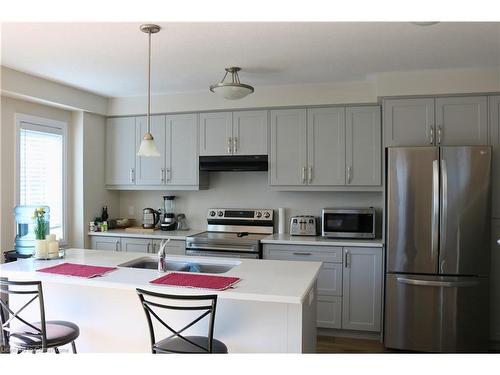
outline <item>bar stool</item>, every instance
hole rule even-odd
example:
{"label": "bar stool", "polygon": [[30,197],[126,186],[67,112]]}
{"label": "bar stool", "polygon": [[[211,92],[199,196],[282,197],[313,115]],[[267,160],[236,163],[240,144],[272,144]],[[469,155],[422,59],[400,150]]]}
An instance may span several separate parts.
{"label": "bar stool", "polygon": [[[2,338],[5,344],[18,350],[18,353],[29,350],[35,353],[37,349],[46,352],[48,348],[53,348],[56,353],[60,353],[58,347],[71,343],[73,353],[76,353],[76,348],[75,341],[79,335],[79,328],[76,324],[66,321],[46,321],[42,288],[42,281],[9,281],[5,279],[0,279],[0,294],[9,295],[20,295],[33,296],[23,306],[16,311],[12,310],[4,299],[0,299],[0,317]],[[40,322],[29,322],[20,316],[21,312],[38,298],[40,317]],[[11,328],[10,324],[17,320],[24,324]]]}
{"label": "bar stool", "polygon": [[[223,354],[228,353],[226,345],[213,337],[217,295],[170,295],[153,292],[140,289],[136,289],[143,308],[145,312],[150,332],[151,348],[153,354],[162,353],[175,353],[192,354],[215,353]],[[181,329],[177,330],[168,325],[152,308],[182,311],[204,311],[202,314]],[[185,336],[180,334],[200,321],[209,315],[208,336]],[[173,335],[159,341],[156,340],[152,317],[171,332]],[[195,301],[202,302],[202,305],[195,305],[183,306],[173,301]],[[163,304],[145,298],[148,297],[152,297],[156,299],[164,299],[170,301],[169,304]]]}

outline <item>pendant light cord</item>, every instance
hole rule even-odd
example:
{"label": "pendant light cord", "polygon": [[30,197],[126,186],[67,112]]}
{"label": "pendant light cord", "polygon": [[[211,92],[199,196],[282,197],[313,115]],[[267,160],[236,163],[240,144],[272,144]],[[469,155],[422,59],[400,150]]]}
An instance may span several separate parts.
{"label": "pendant light cord", "polygon": [[148,32],[149,44],[149,51],[148,72],[148,94],[147,115],[147,133],[151,134],[151,125],[150,121],[151,113],[151,62],[152,58],[151,37],[151,31]]}

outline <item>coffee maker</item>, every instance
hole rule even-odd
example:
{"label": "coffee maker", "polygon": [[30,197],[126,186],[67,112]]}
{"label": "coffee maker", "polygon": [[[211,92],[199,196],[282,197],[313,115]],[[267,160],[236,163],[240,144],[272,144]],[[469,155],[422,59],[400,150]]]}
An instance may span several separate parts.
{"label": "coffee maker", "polygon": [[176,230],[177,224],[176,216],[174,212],[175,208],[174,200],[176,196],[163,196],[164,204],[163,217],[160,224],[160,229],[164,231],[171,231]]}

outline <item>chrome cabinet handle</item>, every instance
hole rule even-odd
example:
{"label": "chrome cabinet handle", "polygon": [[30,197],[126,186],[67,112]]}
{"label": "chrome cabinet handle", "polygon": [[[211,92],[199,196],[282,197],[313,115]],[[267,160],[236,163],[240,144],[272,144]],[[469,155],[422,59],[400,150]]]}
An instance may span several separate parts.
{"label": "chrome cabinet handle", "polygon": [[171,170],[172,169],[168,168],[166,170],[166,180],[167,182],[171,182],[172,175]]}
{"label": "chrome cabinet handle", "polygon": [[306,252],[293,252],[293,255],[309,256],[313,254],[312,253]]}
{"label": "chrome cabinet handle", "polygon": [[440,125],[438,125],[438,136],[437,143],[440,144],[441,144],[442,139],[442,135],[443,131],[442,130],[442,126]]}
{"label": "chrome cabinet handle", "polygon": [[150,245],[152,244],[148,243],[147,246],[147,253],[150,253]]}
{"label": "chrome cabinet handle", "polygon": [[233,153],[237,153],[238,137],[234,137],[233,140]]}
{"label": "chrome cabinet handle", "polygon": [[227,146],[228,148],[227,153],[230,154],[232,153],[232,148],[231,150],[232,144],[232,137],[228,137],[228,142]]}
{"label": "chrome cabinet handle", "polygon": [[347,184],[350,184],[351,183],[352,171],[352,167],[348,167],[347,170]]}
{"label": "chrome cabinet handle", "polygon": [[312,169],[311,165],[308,169],[308,183],[310,184],[312,181]]}
{"label": "chrome cabinet handle", "polygon": [[305,184],[306,182],[306,167],[303,167],[302,170],[302,183]]}
{"label": "chrome cabinet handle", "polygon": [[161,168],[161,182],[164,183],[165,181],[165,168]]}
{"label": "chrome cabinet handle", "polygon": [[430,128],[430,144],[433,145],[434,143],[434,125],[431,125]]}
{"label": "chrome cabinet handle", "polygon": [[346,251],[345,253],[345,257],[344,262],[345,268],[348,268],[349,267],[348,262],[349,251]]}
{"label": "chrome cabinet handle", "polygon": [[135,180],[135,170],[134,168],[130,168],[129,175],[130,182],[134,182]]}
{"label": "chrome cabinet handle", "polygon": [[116,240],[115,243],[115,251],[120,251],[118,247],[119,243],[119,240]]}

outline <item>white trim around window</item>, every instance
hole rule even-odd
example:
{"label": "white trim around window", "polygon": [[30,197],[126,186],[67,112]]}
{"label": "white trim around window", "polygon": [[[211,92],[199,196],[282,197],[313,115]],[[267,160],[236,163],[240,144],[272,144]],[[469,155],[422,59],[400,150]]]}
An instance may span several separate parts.
{"label": "white trim around window", "polygon": [[15,113],[15,120],[16,125],[15,146],[16,157],[15,164],[15,181],[16,205],[20,205],[20,149],[19,145],[20,139],[20,129],[36,130],[48,133],[61,134],[63,138],[62,147],[63,145],[62,172],[63,173],[62,180],[62,208],[63,238],[62,245],[67,245],[69,236],[68,195],[67,189],[68,185],[68,128],[67,123],[55,120],[18,113]]}

